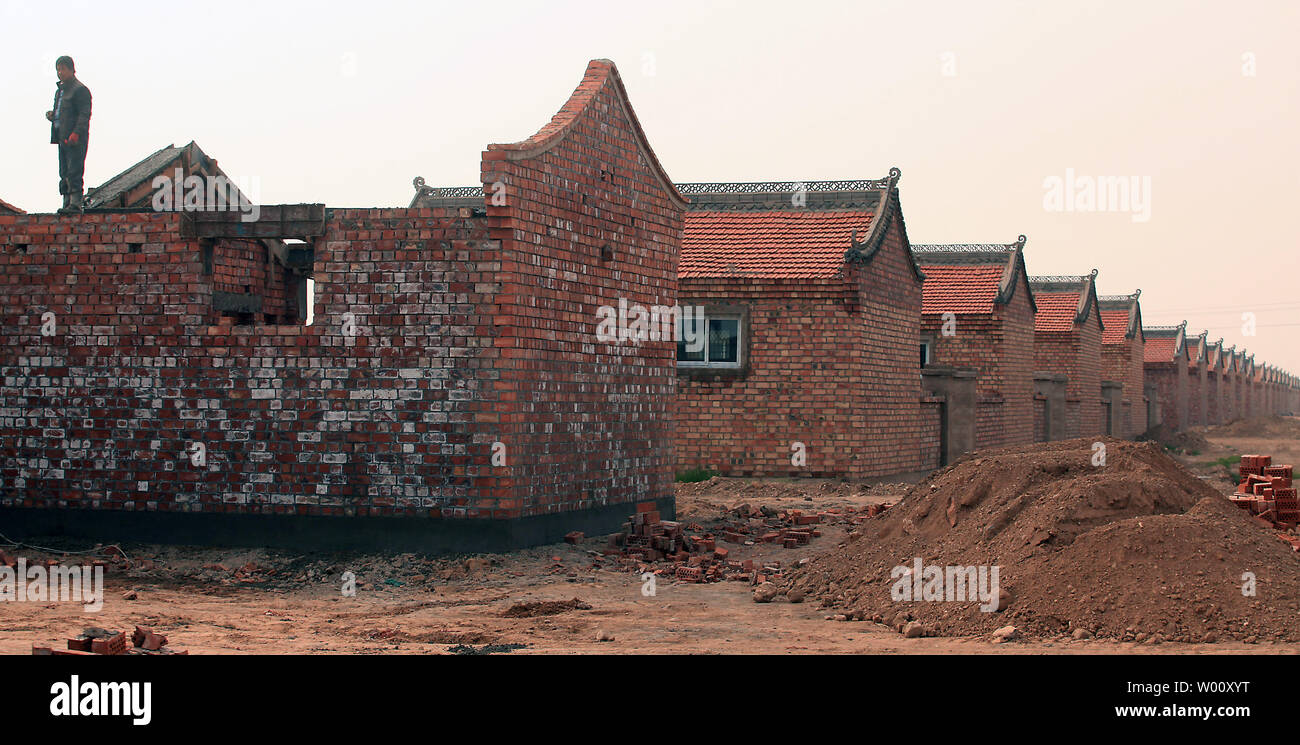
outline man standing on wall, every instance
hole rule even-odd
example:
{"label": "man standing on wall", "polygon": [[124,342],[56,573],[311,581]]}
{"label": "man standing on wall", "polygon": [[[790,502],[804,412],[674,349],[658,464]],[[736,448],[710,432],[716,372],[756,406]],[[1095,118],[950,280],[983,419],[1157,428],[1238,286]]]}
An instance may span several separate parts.
{"label": "man standing on wall", "polygon": [[51,143],[58,146],[59,161],[60,191],[64,199],[60,213],[81,213],[83,203],[84,169],[88,143],[88,128],[91,115],[92,99],[90,91],[76,78],[74,61],[69,56],[61,56],[56,61],[56,72],[58,81],[53,110],[46,112],[46,118],[52,123]]}

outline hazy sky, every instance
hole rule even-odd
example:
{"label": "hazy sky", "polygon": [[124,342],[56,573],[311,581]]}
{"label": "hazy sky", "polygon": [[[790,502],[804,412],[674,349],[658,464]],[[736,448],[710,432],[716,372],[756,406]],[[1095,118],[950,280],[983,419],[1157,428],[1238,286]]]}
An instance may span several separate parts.
{"label": "hazy sky", "polygon": [[[1294,294],[1300,261],[1293,223],[1300,180],[1300,3],[1292,2],[704,2],[389,2],[58,3],[1,0],[0,197],[32,212],[59,207],[56,149],[47,143],[56,56],[70,54],[95,97],[86,184],[97,185],[161,146],[195,141],[261,203],[323,202],[331,206],[407,205],[416,174],[434,185],[475,185],[484,146],[529,137],[565,102],[592,57],[617,63],[648,139],[675,181],[873,178],[900,167],[902,202],[912,242],[1008,242],[1025,233],[1030,274],[1082,274],[1096,267],[1102,294],[1124,294],[1140,286],[1148,325],[1180,322],[1258,353],[1256,358],[1300,373],[1300,301]],[[1136,180],[1138,203],[1099,212],[1051,187],[1071,169],[1079,189],[1100,178]],[[1256,336],[1242,334],[1245,312],[1255,313]]]}

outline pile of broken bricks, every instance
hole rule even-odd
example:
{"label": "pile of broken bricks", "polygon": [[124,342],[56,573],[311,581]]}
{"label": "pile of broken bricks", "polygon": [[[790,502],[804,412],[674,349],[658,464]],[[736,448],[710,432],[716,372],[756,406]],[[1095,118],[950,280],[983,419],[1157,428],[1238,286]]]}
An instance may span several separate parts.
{"label": "pile of broken bricks", "polygon": [[[760,584],[780,578],[781,561],[732,560],[729,549],[719,543],[751,546],[761,543],[778,544],[788,549],[806,545],[822,534],[818,526],[834,522],[858,524],[886,509],[887,505],[873,505],[862,511],[831,509],[810,513],[799,510],[778,511],[767,507],[756,509],[744,504],[732,511],[739,519],[726,521],[714,531],[706,533],[701,525],[662,520],[658,511],[648,504],[629,518],[621,532],[611,535],[603,555],[616,558],[625,564],[624,570],[665,574],[679,581],[693,583],[729,581],[747,581],[751,584]],[[669,563],[667,568],[656,566],[660,562]]]}
{"label": "pile of broken bricks", "polygon": [[99,628],[86,628],[83,633],[67,640],[67,649],[57,649],[47,646],[33,645],[32,655],[188,655],[188,650],[176,650],[167,647],[167,637],[154,632],[148,627],[136,626],[131,635],[131,648],[126,645],[126,633],[119,631],[110,631]]}

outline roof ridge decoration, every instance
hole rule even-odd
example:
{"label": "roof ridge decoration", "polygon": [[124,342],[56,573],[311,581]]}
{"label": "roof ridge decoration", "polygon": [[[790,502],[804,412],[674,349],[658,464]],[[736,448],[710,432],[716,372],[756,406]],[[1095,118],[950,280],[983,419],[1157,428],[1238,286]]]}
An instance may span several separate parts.
{"label": "roof ridge decoration", "polygon": [[492,143],[487,146],[488,152],[501,152],[508,161],[524,160],[544,154],[564,140],[577,121],[585,114],[592,101],[607,84],[612,86],[614,97],[632,128],[638,149],[646,160],[648,168],[660,183],[672,203],[680,209],[685,209],[688,203],[667,175],[649,143],[627,95],[625,87],[614,63],[607,59],[590,60],[583,78],[565,103],[550,121],[529,138],[515,143]]}
{"label": "roof ridge decoration", "polygon": [[684,182],[674,183],[680,193],[687,196],[709,194],[789,194],[801,191],[820,193],[872,191],[888,189],[890,177],[880,179],[835,180],[738,182]]}
{"label": "roof ridge decoration", "polygon": [[1014,297],[1016,288],[1019,284],[1017,278],[1023,275],[1025,287],[1032,313],[1037,314],[1037,303],[1030,285],[1026,262],[1023,254],[1027,239],[1026,234],[1020,234],[1015,242],[1009,245],[1012,253],[1012,259],[999,294],[999,300],[1004,304],[1008,304]]}
{"label": "roof ridge decoration", "polygon": [[1099,295],[1098,300],[1102,303],[1125,303],[1137,301],[1140,297],[1142,291],[1139,287],[1134,293],[1123,295]]}
{"label": "roof ridge decoration", "polygon": [[1082,284],[1097,276],[1098,270],[1093,269],[1091,274],[1085,275],[1037,275],[1029,277],[1034,284]]}
{"label": "roof ridge decoration", "polygon": [[1022,233],[1015,242],[1008,244],[912,244],[911,248],[914,253],[951,253],[955,254],[968,253],[1000,253],[1022,249],[1027,239]]}
{"label": "roof ridge decoration", "polygon": [[[885,188],[876,217],[872,221],[867,234],[862,241],[858,241],[858,230],[853,229],[850,239],[850,246],[844,254],[844,262],[848,264],[867,264],[879,250],[893,218],[896,212],[901,224],[903,220],[897,189],[897,185],[901,177],[901,170],[895,166],[889,170]],[[915,276],[924,282],[925,276],[917,263],[909,245],[904,247],[909,262]],[[905,222],[903,233],[906,240]]]}
{"label": "roof ridge decoration", "polygon": [[476,198],[484,195],[483,185],[479,185],[448,187],[434,187],[426,185],[425,178],[418,176],[413,179],[413,183],[417,197],[460,199]]}

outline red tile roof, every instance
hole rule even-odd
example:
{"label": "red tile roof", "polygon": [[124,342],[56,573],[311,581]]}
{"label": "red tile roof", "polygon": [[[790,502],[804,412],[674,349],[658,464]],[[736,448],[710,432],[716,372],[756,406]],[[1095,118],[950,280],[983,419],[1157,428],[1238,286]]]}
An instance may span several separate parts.
{"label": "red tile roof", "polygon": [[1079,292],[1067,292],[1049,293],[1040,291],[1034,296],[1037,303],[1037,312],[1035,316],[1035,332],[1068,332],[1073,330],[1074,322],[1078,312],[1080,297]]}
{"label": "red tile roof", "polygon": [[13,205],[8,203],[1,199],[0,200],[0,214],[25,214],[25,212]]}
{"label": "red tile roof", "polygon": [[840,273],[855,229],[861,238],[867,234],[875,215],[872,211],[687,211],[685,218],[679,273],[681,278],[726,276],[733,272],[740,276],[797,279],[828,278]]}
{"label": "red tile roof", "polygon": [[1104,327],[1102,337],[1103,344],[1118,344],[1127,342],[1126,337],[1130,323],[1130,312],[1127,308],[1117,310],[1101,310],[1101,318]]}
{"label": "red tile roof", "polygon": [[1148,335],[1144,348],[1144,362],[1159,363],[1173,362],[1177,341],[1176,337],[1159,337]]}
{"label": "red tile roof", "polygon": [[968,314],[992,313],[995,301],[998,295],[1005,267],[995,265],[972,265],[928,264],[921,260],[920,265],[925,278],[922,288],[923,292],[922,313],[935,314],[946,312]]}

